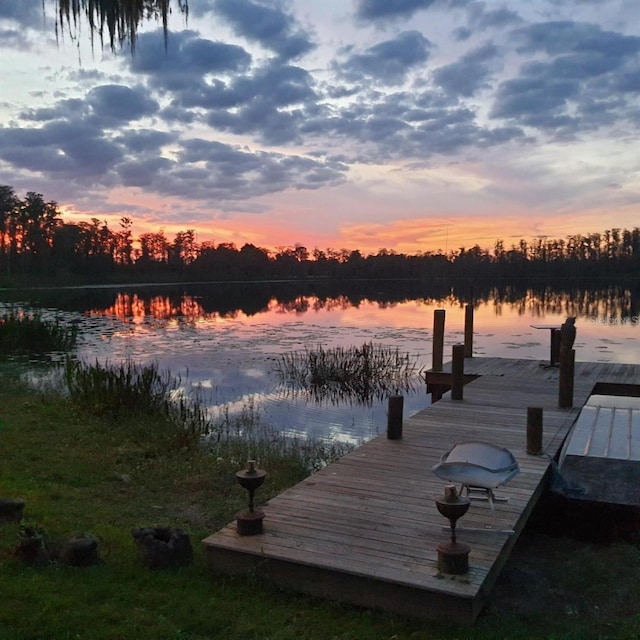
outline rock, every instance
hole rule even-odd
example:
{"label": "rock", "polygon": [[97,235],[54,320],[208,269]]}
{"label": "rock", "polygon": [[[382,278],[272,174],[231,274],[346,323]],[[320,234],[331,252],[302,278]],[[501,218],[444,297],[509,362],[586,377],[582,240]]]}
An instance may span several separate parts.
{"label": "rock", "polygon": [[74,533],[62,546],[59,558],[62,563],[70,566],[83,567],[99,564],[100,560],[98,550],[98,541],[96,537],[89,533]]}
{"label": "rock", "polygon": [[181,530],[162,526],[156,526],[133,529],[132,535],[137,546],[140,560],[144,566],[154,569],[182,566],[191,563],[193,554],[189,536]]}
{"label": "rock", "polygon": [[55,557],[55,553],[47,532],[39,526],[21,526],[18,538],[18,543],[14,549],[13,555],[18,558],[26,564],[34,566],[43,566],[49,564]]}
{"label": "rock", "polygon": [[25,505],[25,501],[21,499],[0,498],[0,524],[7,523],[19,523],[22,519]]}

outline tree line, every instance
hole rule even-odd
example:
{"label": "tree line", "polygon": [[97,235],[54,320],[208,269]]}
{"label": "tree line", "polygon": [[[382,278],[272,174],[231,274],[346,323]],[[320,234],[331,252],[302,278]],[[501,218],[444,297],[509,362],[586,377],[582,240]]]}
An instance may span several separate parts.
{"label": "tree line", "polygon": [[286,279],[381,279],[404,278],[432,280],[498,278],[634,276],[640,266],[640,228],[627,229],[613,228],[600,233],[577,234],[558,239],[538,237],[528,241],[523,239],[507,247],[502,240],[497,240],[492,248],[460,247],[447,253],[427,251],[409,255],[382,248],[366,256],[356,249],[310,249],[300,244],[270,250],[247,243],[239,248],[233,243],[198,242],[194,229],[182,230],[169,239],[163,230],[132,236],[132,218],[122,216],[117,229],[110,228],[106,222],[95,218],[85,222],[65,222],[56,201],[46,201],[41,193],[29,192],[21,199],[10,186],[0,185],[0,272],[9,283],[12,278],[54,277],[61,280],[91,282],[141,281],[160,277],[170,281],[212,281]]}

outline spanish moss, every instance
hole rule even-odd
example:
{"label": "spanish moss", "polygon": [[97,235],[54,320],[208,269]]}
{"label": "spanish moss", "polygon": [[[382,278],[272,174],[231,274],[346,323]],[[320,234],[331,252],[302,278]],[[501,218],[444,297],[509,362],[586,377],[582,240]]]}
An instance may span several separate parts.
{"label": "spanish moss", "polygon": [[[93,46],[95,33],[99,35],[102,45],[107,36],[111,50],[115,52],[118,47],[122,47],[124,43],[128,43],[133,53],[141,23],[152,19],[162,22],[166,42],[168,27],[168,17],[171,12],[172,0],[56,0],[56,35],[67,33],[75,40],[79,34],[81,17],[85,17],[89,25],[91,41]],[[175,0],[173,4],[186,16],[188,15],[188,0]],[[43,10],[45,5],[45,0],[43,0]]]}

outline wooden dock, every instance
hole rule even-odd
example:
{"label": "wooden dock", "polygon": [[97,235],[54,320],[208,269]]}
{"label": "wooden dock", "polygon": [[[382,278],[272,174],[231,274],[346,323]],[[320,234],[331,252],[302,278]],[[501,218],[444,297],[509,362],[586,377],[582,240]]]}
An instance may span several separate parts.
{"label": "wooden dock", "polygon": [[[453,618],[458,622],[473,623],[489,598],[493,586],[550,476],[550,456],[555,456],[583,404],[598,382],[617,385],[640,384],[640,366],[604,363],[575,363],[573,408],[558,409],[558,369],[541,367],[539,361],[492,358],[467,358],[464,371],[476,377],[464,387],[464,398],[454,402],[446,393],[441,400],[404,420],[402,439],[391,441],[383,434],[269,501],[265,508],[264,532],[255,536],[239,536],[234,522],[203,540],[212,571],[217,573],[263,575],[283,586],[312,595],[424,618]],[[508,501],[497,503],[493,512],[486,502],[475,502],[458,524],[458,540],[470,546],[469,573],[459,577],[438,572],[437,545],[448,540],[447,521],[438,513],[434,499],[442,497],[445,483],[434,475],[431,468],[456,442],[480,440],[509,448],[519,462],[520,474],[496,492]],[[526,407],[543,407],[543,456],[526,454]]]}

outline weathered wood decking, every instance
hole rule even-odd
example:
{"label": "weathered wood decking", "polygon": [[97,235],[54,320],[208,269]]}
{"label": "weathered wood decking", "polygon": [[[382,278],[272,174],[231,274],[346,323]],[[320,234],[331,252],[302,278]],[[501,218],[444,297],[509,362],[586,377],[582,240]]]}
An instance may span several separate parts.
{"label": "weathered wood decking", "polygon": [[[575,363],[574,408],[558,410],[558,370],[541,368],[538,361],[491,358],[467,358],[464,371],[480,376],[465,386],[463,401],[453,401],[447,396],[404,421],[402,440],[390,440],[383,434],[275,498],[265,506],[264,532],[256,536],[238,536],[234,522],[203,540],[213,572],[264,575],[284,586],[309,594],[426,618],[455,617],[457,621],[473,622],[488,599],[491,589],[544,487],[551,468],[548,457],[526,455],[526,411],[529,406],[544,407],[544,450],[555,456],[578,413],[596,383],[640,384],[640,367],[615,364]],[[443,495],[444,484],[430,469],[453,444],[467,440],[481,440],[510,448],[520,464],[520,474],[496,493],[509,501],[498,503],[492,512],[487,503],[473,502],[467,515],[458,522],[458,539],[471,547],[468,575],[456,577],[438,574],[436,545],[448,539],[447,523],[437,511],[435,500]]]}

